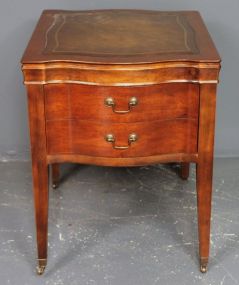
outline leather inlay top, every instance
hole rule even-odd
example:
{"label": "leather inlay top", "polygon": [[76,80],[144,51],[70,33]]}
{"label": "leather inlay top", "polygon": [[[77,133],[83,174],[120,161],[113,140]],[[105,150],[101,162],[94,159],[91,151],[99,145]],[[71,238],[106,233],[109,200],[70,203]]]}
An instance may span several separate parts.
{"label": "leather inlay top", "polygon": [[97,56],[106,55],[123,56],[121,55],[133,56],[141,54],[180,53],[198,53],[198,50],[194,35],[194,31],[188,22],[185,16],[174,12],[152,12],[138,11],[134,12],[122,10],[118,11],[112,11],[96,12],[55,13],[52,24],[47,31],[46,36],[46,40],[44,53],[77,54],[93,55]]}

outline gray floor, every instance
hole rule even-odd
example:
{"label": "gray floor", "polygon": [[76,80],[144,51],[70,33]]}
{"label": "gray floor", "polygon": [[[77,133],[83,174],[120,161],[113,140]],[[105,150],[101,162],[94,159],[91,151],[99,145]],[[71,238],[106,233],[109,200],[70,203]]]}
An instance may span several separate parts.
{"label": "gray floor", "polygon": [[49,252],[48,265],[44,275],[40,277],[35,274],[35,259],[36,255],[34,219],[31,186],[31,168],[29,162],[10,162],[0,163],[0,284],[59,285],[65,284],[76,285],[110,284],[115,285],[192,284],[231,285],[239,283],[239,159],[217,159],[215,163],[214,188],[211,240],[211,259],[208,274],[199,273],[197,253],[198,247],[195,184],[195,170],[192,166],[190,179],[186,182],[179,179],[176,173],[178,169],[175,165],[161,165],[137,168],[110,168],[74,165],[62,166],[63,179],[59,189],[50,191],[49,232]]}

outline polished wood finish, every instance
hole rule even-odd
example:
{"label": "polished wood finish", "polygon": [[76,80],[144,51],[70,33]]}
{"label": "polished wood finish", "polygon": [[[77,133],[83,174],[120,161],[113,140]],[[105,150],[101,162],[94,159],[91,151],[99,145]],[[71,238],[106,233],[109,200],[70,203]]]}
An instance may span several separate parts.
{"label": "polished wood finish", "polygon": [[[72,11],[50,10],[43,12],[22,59],[22,69],[28,92],[29,113],[33,170],[33,184],[35,199],[39,268],[38,273],[41,274],[45,268],[47,252],[48,167],[52,164],[52,183],[57,186],[59,179],[59,163],[70,162],[109,166],[136,166],[159,163],[174,162],[181,163],[181,178],[188,179],[190,162],[197,164],[197,187],[200,264],[202,273],[206,271],[209,256],[213,155],[216,86],[220,68],[220,58],[203,22],[198,12],[194,11],[169,12],[132,10]],[[106,140],[108,134],[113,135],[114,143],[111,136]],[[132,133],[134,140],[130,140]]]}
{"label": "polished wood finish", "polygon": [[41,85],[30,85],[27,87],[28,99],[29,122],[31,143],[32,163],[33,184],[34,196],[35,207],[36,229],[38,255],[39,265],[42,263],[42,260],[47,260],[47,242],[48,220],[48,175],[47,152],[46,140],[45,125],[44,97],[43,86]]}
{"label": "polished wood finish", "polygon": [[180,175],[183,180],[187,180],[189,176],[190,168],[190,163],[186,163],[184,162],[182,163],[181,164]]}
{"label": "polished wood finish", "polygon": [[[169,84],[131,87],[88,86],[90,85],[66,84],[50,84],[45,86],[46,116],[46,121],[65,120],[77,120],[100,121],[110,123],[123,123],[162,120],[183,119],[187,118],[198,119],[199,93],[199,85],[194,84],[176,83]],[[116,111],[121,111],[128,110],[128,104],[133,96],[137,99],[137,105],[131,109],[129,113],[121,114],[115,114],[111,107],[105,106],[105,99],[110,98],[114,99],[116,106]]]}
{"label": "polished wood finish", "polygon": [[[71,153],[96,156],[113,157],[127,157],[150,156],[159,154],[182,153],[197,153],[197,125],[198,121],[195,119],[172,119],[174,120],[157,121],[130,123],[125,124],[121,123],[95,122],[80,120],[59,120],[46,122],[47,144],[48,154],[69,154]],[[128,138],[131,133],[136,133],[138,136],[138,140],[125,150],[114,149],[111,144],[104,139],[107,134],[114,134],[117,146],[128,146]]]}
{"label": "polished wood finish", "polygon": [[122,158],[120,157],[116,159],[109,157],[103,157],[91,156],[76,154],[66,154],[48,155],[47,160],[49,164],[54,163],[66,162],[79,163],[95,165],[109,166],[114,167],[122,167],[126,165],[129,166],[136,166],[151,165],[159,163],[171,163],[176,161],[179,162],[197,162],[198,158],[198,154],[192,154],[179,153],[175,154],[163,154],[144,157],[126,157]]}
{"label": "polished wood finish", "polygon": [[55,163],[51,165],[52,183],[52,188],[55,189],[58,187],[60,178],[60,165],[56,163]]}
{"label": "polished wood finish", "polygon": [[184,82],[199,83],[218,83],[219,67],[218,63],[177,62],[173,62],[145,64],[103,65],[86,64],[75,62],[61,64],[63,63],[49,62],[36,64],[32,63],[27,63],[23,65],[24,81],[25,85],[32,84],[41,84],[68,83],[104,86],[128,86],[147,85],[167,83],[180,83]]}
{"label": "polished wood finish", "polygon": [[213,165],[214,134],[215,120],[216,88],[216,84],[206,84],[201,86],[200,91],[200,114],[199,125],[198,152],[198,162],[196,166],[197,186],[197,194],[198,216],[199,240],[199,251],[200,255],[201,265],[207,264],[209,256],[210,238],[210,230],[211,208],[212,187]]}

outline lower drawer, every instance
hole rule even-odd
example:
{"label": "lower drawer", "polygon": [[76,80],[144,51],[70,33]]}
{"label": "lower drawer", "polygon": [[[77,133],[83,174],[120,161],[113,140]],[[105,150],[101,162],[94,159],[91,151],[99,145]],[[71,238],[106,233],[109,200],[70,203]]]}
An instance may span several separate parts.
{"label": "lower drawer", "polygon": [[131,123],[107,123],[78,120],[59,120],[46,122],[47,142],[48,154],[77,154],[93,156],[108,157],[130,157],[149,156],[161,154],[182,153],[197,153],[197,119],[182,118],[178,119]]}

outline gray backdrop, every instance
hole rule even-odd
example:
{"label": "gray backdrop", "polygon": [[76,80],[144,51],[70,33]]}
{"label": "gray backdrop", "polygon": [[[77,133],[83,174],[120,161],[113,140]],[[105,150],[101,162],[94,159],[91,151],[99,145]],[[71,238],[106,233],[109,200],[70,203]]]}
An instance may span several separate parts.
{"label": "gray backdrop", "polygon": [[141,0],[81,0],[43,0],[39,1],[29,0],[9,0],[0,2],[0,160],[17,159],[29,159],[29,139],[25,90],[22,82],[23,78],[21,72],[20,59],[38,18],[43,9],[97,9],[120,8],[127,8],[173,10],[199,10],[203,17],[218,49],[223,61],[218,91],[217,110],[216,143],[215,150],[217,156],[239,156],[239,134],[238,130],[239,110],[237,111],[239,104],[239,69],[239,28],[238,14],[239,8],[239,0],[170,0],[149,0],[145,1]]}

